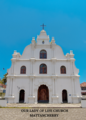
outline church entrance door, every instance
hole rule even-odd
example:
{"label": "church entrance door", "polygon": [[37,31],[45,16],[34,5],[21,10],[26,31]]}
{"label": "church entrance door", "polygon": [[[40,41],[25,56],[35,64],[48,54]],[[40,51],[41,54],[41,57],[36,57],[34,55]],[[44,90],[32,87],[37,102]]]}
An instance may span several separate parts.
{"label": "church entrance door", "polygon": [[24,103],[24,101],[25,91],[24,90],[20,90],[19,99],[19,103]]}
{"label": "church entrance door", "polygon": [[67,97],[67,92],[68,91],[64,90],[62,92],[62,97],[63,103],[67,103],[68,102]]}
{"label": "church entrance door", "polygon": [[47,86],[45,85],[41,85],[38,90],[38,103],[49,103],[49,91]]}

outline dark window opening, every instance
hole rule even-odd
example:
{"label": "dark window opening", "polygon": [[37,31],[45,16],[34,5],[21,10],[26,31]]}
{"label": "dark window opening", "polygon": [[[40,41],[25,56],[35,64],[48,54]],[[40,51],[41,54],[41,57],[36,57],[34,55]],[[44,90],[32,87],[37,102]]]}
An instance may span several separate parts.
{"label": "dark window opening", "polygon": [[61,73],[62,74],[66,74],[66,67],[65,66],[61,66],[61,71],[60,69]]}
{"label": "dark window opening", "polygon": [[86,90],[86,87],[81,87],[81,90]]}
{"label": "dark window opening", "polygon": [[40,74],[47,74],[47,66],[45,64],[41,64],[40,67]]}
{"label": "dark window opening", "polygon": [[21,68],[21,74],[26,74],[26,68],[27,67],[23,66]]}
{"label": "dark window opening", "polygon": [[41,50],[40,53],[40,58],[42,59],[46,59],[47,57],[47,52],[45,50]]}

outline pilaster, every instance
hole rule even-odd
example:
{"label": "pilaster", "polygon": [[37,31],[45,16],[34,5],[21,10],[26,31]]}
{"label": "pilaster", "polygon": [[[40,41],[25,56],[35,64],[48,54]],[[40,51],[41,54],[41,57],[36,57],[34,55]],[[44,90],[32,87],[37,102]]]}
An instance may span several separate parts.
{"label": "pilaster", "polygon": [[14,96],[14,79],[12,77],[12,96]]}
{"label": "pilaster", "polygon": [[7,83],[6,92],[6,96],[9,96],[10,94],[10,78],[7,78]]}
{"label": "pilaster", "polygon": [[34,89],[34,77],[30,77],[30,87],[29,85],[30,89],[30,92],[28,93],[30,93],[28,97],[29,101],[29,103],[35,103],[35,102]]}
{"label": "pilaster", "polygon": [[54,95],[54,91],[55,93],[54,84],[55,86],[54,82],[54,78],[53,81],[53,97]]}
{"label": "pilaster", "polygon": [[11,97],[12,94],[12,90],[11,92],[12,88],[12,81],[10,77],[10,92],[9,92]]}
{"label": "pilaster", "polygon": [[35,38],[33,36],[32,41],[32,52],[31,50],[32,54],[32,58],[34,58],[34,50],[36,42],[35,43]]}
{"label": "pilaster", "polygon": [[30,61],[31,67],[30,65],[31,71],[31,75],[34,75],[34,70],[33,72],[34,68],[33,69],[34,65],[34,62],[37,60],[34,58],[32,58],[30,59],[31,63]]}
{"label": "pilaster", "polygon": [[56,58],[52,58],[51,61],[52,59],[52,75],[55,75],[55,68]]}

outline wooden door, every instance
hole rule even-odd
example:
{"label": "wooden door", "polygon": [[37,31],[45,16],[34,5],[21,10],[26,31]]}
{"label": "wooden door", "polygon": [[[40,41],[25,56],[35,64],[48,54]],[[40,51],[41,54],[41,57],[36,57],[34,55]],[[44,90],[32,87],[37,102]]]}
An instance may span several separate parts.
{"label": "wooden door", "polygon": [[45,85],[41,85],[38,90],[38,103],[40,101],[45,102],[49,102],[49,91],[47,86]]}

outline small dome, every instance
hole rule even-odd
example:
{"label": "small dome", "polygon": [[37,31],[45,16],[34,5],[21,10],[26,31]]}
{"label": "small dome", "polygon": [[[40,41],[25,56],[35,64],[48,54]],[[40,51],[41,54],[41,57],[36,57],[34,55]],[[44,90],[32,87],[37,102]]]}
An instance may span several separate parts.
{"label": "small dome", "polygon": [[40,33],[40,35],[47,35],[45,30],[42,30]]}
{"label": "small dome", "polygon": [[47,35],[45,30],[43,30],[39,33],[41,34],[37,36],[37,40],[49,40],[49,36]]}
{"label": "small dome", "polygon": [[40,31],[43,32],[47,32],[44,30]]}

